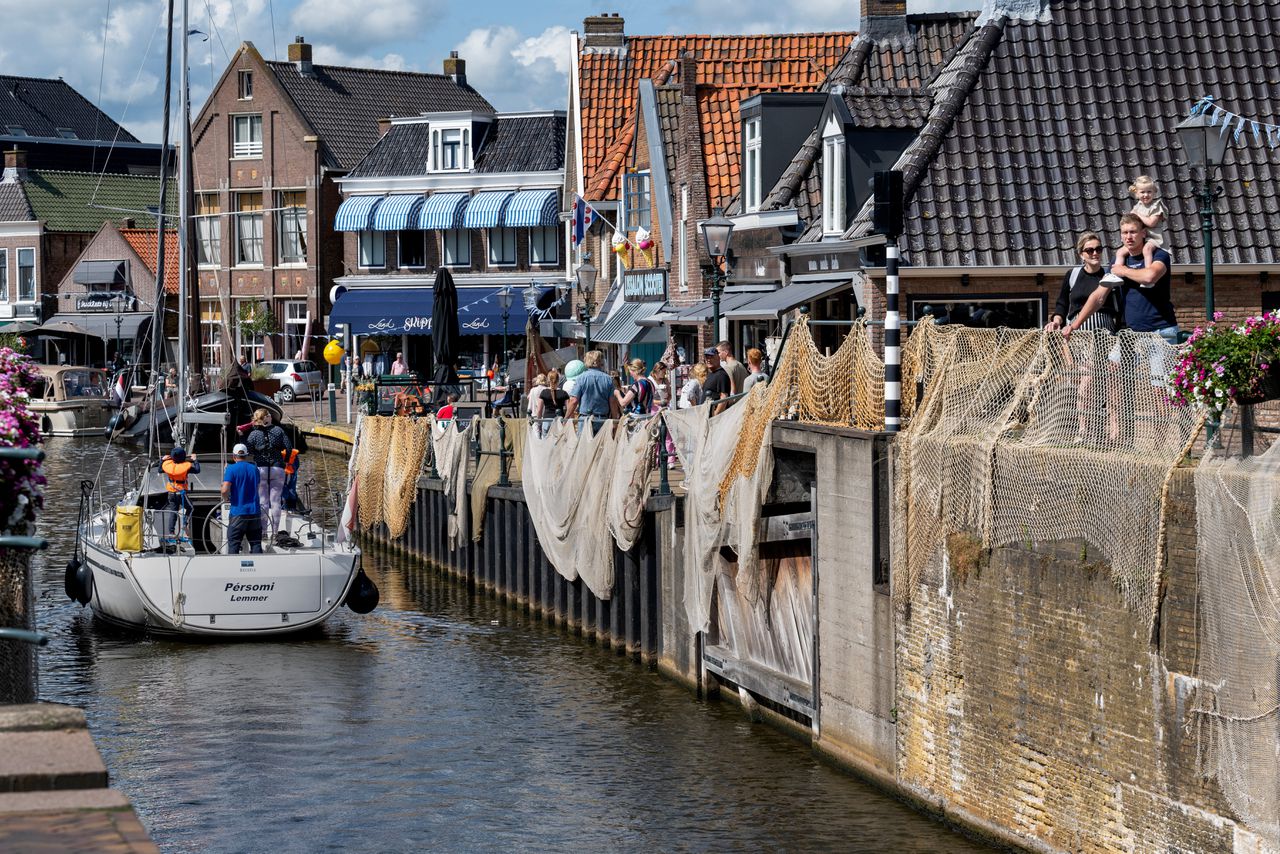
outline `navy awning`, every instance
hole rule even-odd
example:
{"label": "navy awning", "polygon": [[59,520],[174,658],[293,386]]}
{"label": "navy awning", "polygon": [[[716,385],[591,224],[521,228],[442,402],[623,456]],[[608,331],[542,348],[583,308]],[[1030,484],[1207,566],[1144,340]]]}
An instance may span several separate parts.
{"label": "navy awning", "polygon": [[352,334],[360,335],[381,334],[393,335],[406,334],[431,334],[431,320],[432,293],[429,288],[412,289],[397,288],[348,290],[339,296],[329,317],[329,334],[335,334],[336,324],[346,324]]}
{"label": "navy awning", "polygon": [[383,196],[378,195],[350,196],[340,204],[335,216],[335,231],[364,231],[371,229],[374,212],[383,200]]}
{"label": "navy awning", "polygon": [[463,224],[463,213],[466,209],[470,198],[469,194],[464,192],[433,193],[419,211],[417,228],[425,230],[444,230],[461,228]]}
{"label": "navy awning", "polygon": [[396,231],[416,228],[417,213],[426,198],[421,194],[402,195],[390,195],[374,212],[372,225],[374,230],[389,231]]}
{"label": "navy awning", "polygon": [[506,322],[506,329],[509,333],[524,330],[528,315],[524,307],[520,286],[487,286],[483,287],[462,287],[458,288],[459,326],[460,334],[501,334],[504,329],[502,310],[498,300],[498,293],[508,289],[513,296]]}
{"label": "navy awning", "polygon": [[472,197],[464,214],[464,227],[469,229],[484,228],[494,228],[504,224],[504,217],[508,204],[514,195],[514,191],[509,190],[481,192]]}

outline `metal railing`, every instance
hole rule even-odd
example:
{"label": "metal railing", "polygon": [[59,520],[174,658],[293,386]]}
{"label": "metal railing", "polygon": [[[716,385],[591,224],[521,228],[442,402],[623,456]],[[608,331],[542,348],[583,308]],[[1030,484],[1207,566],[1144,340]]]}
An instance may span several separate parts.
{"label": "metal railing", "polygon": [[[10,598],[0,601],[0,615],[21,625],[0,627],[0,704],[34,702],[38,694],[38,665],[34,647],[46,645],[49,639],[35,630],[35,600],[29,553],[46,549],[49,544],[43,537],[22,535],[0,535],[0,551],[6,555],[3,569],[20,574],[15,582],[1,585]],[[41,463],[46,455],[40,448],[0,448],[0,460]]]}

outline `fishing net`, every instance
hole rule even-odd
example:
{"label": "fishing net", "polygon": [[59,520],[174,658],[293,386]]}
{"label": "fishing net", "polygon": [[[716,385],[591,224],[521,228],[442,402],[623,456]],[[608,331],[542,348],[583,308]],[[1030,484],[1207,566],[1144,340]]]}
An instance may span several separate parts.
{"label": "fishing net", "polygon": [[1163,510],[1172,470],[1189,448],[1202,421],[1192,410],[1171,405],[1163,389],[1177,350],[1153,334],[1081,332],[1066,341],[1059,333],[958,328],[930,339],[920,369],[926,377],[924,398],[897,442],[893,544],[896,599],[902,603],[925,578],[924,570],[951,534],[967,533],[989,548],[1008,543],[1083,539],[1098,548],[1111,562],[1112,578],[1130,608],[1153,622],[1163,562]]}
{"label": "fishing net", "polygon": [[1194,707],[1199,732],[1201,769],[1216,778],[1231,807],[1256,832],[1266,837],[1272,846],[1280,847],[1280,636],[1280,442],[1259,456],[1233,460],[1220,452],[1209,452],[1195,472],[1200,646]]}
{"label": "fishing net", "polygon": [[362,416],[359,427],[359,439],[355,469],[355,474],[358,484],[357,492],[360,528],[366,532],[383,519],[382,510],[384,495],[384,485],[393,427],[393,417]]}
{"label": "fishing net", "polygon": [[644,513],[650,490],[650,477],[656,465],[654,419],[636,422],[627,430],[622,430],[616,440],[612,471],[609,477],[608,498],[605,506],[607,530],[622,551],[628,551],[633,547],[643,531]]}
{"label": "fishing net", "polygon": [[466,430],[459,431],[455,420],[436,421],[435,417],[430,415],[432,451],[437,474],[443,482],[448,510],[448,536],[451,550],[460,548],[465,541],[468,522],[468,514],[466,472],[471,433],[476,422],[472,422]]}
{"label": "fishing net", "polygon": [[397,539],[404,534],[417,492],[417,484],[426,455],[430,432],[430,426],[427,421],[400,417],[386,419],[392,422],[388,456],[377,462],[384,466],[382,512],[390,539]]}

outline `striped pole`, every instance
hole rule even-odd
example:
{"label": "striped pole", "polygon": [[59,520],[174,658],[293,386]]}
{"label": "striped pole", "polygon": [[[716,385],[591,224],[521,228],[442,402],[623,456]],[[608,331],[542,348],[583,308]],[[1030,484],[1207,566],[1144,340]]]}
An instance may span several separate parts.
{"label": "striped pole", "polygon": [[899,250],[895,236],[891,236],[886,245],[886,297],[884,380],[885,432],[897,433],[901,425],[901,323],[899,307]]}

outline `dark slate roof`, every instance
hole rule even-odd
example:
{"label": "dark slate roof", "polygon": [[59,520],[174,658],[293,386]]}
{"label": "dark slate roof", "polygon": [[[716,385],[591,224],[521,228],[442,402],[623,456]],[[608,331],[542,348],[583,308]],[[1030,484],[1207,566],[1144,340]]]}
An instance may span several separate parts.
{"label": "dark slate roof", "polygon": [[[108,173],[102,174],[31,170],[22,185],[36,219],[43,221],[48,231],[97,233],[104,222],[133,219],[138,227],[155,228],[155,217],[136,213],[158,205],[160,181],[156,176],[136,176]],[[176,214],[177,196],[176,187],[171,181],[167,201],[168,212]]]}
{"label": "dark slate roof", "polygon": [[[475,171],[483,174],[561,170],[564,166],[564,148],[566,136],[566,117],[561,114],[536,116],[498,116],[482,141],[476,160]],[[349,173],[350,177],[385,177],[424,174],[429,154],[429,123],[419,122],[393,125],[359,164]]]}
{"label": "dark slate roof", "polygon": [[79,140],[102,140],[134,143],[138,140],[61,79],[48,79],[0,75],[0,132],[6,132],[8,126],[19,126],[31,137],[60,138],[59,127],[73,132]]}
{"label": "dark slate roof", "polygon": [[14,181],[0,182],[0,222],[29,222],[36,218],[29,204],[21,183]]}
{"label": "dark slate roof", "polygon": [[658,117],[658,130],[661,140],[667,174],[670,180],[674,179],[678,157],[677,143],[679,122],[679,112],[682,96],[679,86],[659,86],[655,88],[656,98],[656,109]]}
{"label": "dark slate roof", "polygon": [[[922,127],[929,106],[926,87],[972,34],[976,12],[958,12],[863,20],[858,37],[821,87],[821,92],[842,88],[844,101],[856,121],[869,127]],[[803,220],[820,223],[820,128],[815,128],[761,205],[764,210],[796,206]]]}
{"label": "dark slate roof", "polygon": [[267,62],[269,67],[321,139],[326,165],[349,171],[371,150],[379,138],[378,120],[382,118],[412,116],[430,112],[462,111],[495,112],[491,104],[468,85],[460,85],[447,75],[319,65],[314,65],[312,74],[303,76],[291,62]]}
{"label": "dark slate roof", "polygon": [[499,173],[561,170],[565,166],[566,119],[564,115],[499,117],[485,139],[476,159],[475,170],[479,173]]}
{"label": "dark slate roof", "polygon": [[[1199,206],[1174,127],[1203,95],[1212,95],[1223,109],[1265,122],[1275,122],[1276,68],[1280,67],[1280,20],[1272,0],[1221,0],[1212,4],[1168,3],[1163,0],[1051,0],[1046,21],[1009,20],[983,26],[967,55],[959,56],[939,79],[928,125],[900,160],[908,202],[904,252],[914,266],[1050,266],[1070,263],[1075,235],[1084,228],[1101,230],[1113,244],[1119,217],[1133,206],[1126,187],[1136,174],[1152,174],[1159,183],[1170,219],[1162,231],[1178,262],[1203,264]],[[1220,179],[1227,196],[1218,202],[1215,256],[1220,263],[1280,264],[1275,226],[1280,210],[1280,159],[1247,133],[1230,151]],[[870,233],[870,208],[865,206],[845,237],[859,237]],[[1159,45],[1159,49],[1135,52],[1133,44]]]}

